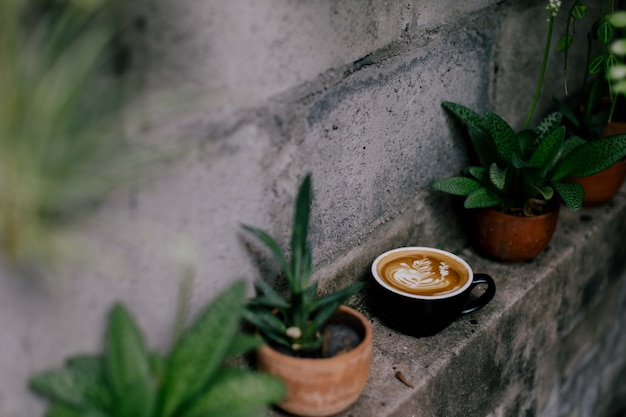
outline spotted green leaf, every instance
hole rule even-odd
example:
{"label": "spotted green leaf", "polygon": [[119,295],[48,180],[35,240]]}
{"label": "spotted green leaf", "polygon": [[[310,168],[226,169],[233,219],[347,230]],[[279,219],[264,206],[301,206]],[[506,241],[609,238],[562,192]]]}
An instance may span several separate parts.
{"label": "spotted green leaf", "polygon": [[118,417],[151,417],[154,410],[156,394],[156,388],[152,379],[149,359],[142,335],[126,308],[116,303],[109,314],[106,336],[106,352],[107,374],[115,399]]}
{"label": "spotted green leaf", "polygon": [[602,138],[587,142],[579,146],[574,149],[557,163],[551,179],[559,180],[576,177],[583,177],[595,174],[611,166],[626,156],[626,134]]}
{"label": "spotted green leaf", "polygon": [[559,153],[564,140],[566,128],[562,125],[560,128],[553,130],[544,137],[532,154],[529,162],[535,166],[540,168],[542,176],[545,176],[551,166]]}
{"label": "spotted green leaf", "polygon": [[479,188],[466,197],[464,203],[464,207],[468,209],[477,208],[483,208],[492,207],[501,204],[501,199],[495,195],[491,193],[485,188]]}
{"label": "spotted green leaf", "polygon": [[452,177],[445,179],[439,180],[432,184],[433,189],[449,193],[455,195],[463,196],[467,196],[478,189],[482,187],[480,183],[473,179],[465,177]]}
{"label": "spotted green leaf", "polygon": [[165,417],[172,416],[181,405],[196,395],[204,388],[214,375],[225,356],[237,329],[242,310],[242,301],[244,296],[245,282],[238,281],[217,296],[214,301],[207,306],[189,330],[181,336],[171,353],[167,365],[163,390],[163,403],[160,416]]}
{"label": "spotted green leaf", "polygon": [[554,181],[550,183],[554,189],[564,203],[567,207],[574,211],[579,211],[583,204],[584,198],[584,190],[580,184],[573,182],[564,182]]}
{"label": "spotted green leaf", "polygon": [[285,396],[284,384],[278,379],[266,374],[248,372],[232,369],[225,369],[218,373],[208,390],[202,392],[179,417],[224,417],[232,415],[256,417],[261,406],[279,401]]}
{"label": "spotted green leaf", "polygon": [[499,190],[503,190],[505,187],[507,175],[507,169],[500,169],[496,163],[494,163],[490,166],[489,173],[489,177],[492,184]]}
{"label": "spotted green leaf", "polygon": [[506,121],[494,113],[486,112],[485,117],[489,131],[497,150],[503,161],[510,161],[513,152],[520,152],[519,145],[516,140],[516,134]]}
{"label": "spotted green leaf", "polygon": [[466,125],[474,149],[481,162],[487,163],[497,158],[497,151],[490,137],[486,123],[480,115],[472,110],[460,104],[445,101],[441,105],[451,112],[462,122]]}

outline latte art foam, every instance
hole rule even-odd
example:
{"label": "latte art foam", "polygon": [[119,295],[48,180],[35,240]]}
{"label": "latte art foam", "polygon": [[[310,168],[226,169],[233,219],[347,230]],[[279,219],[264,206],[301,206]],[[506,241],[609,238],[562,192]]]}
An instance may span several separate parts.
{"label": "latte art foam", "polygon": [[390,285],[404,292],[421,295],[437,295],[455,291],[463,286],[468,278],[468,272],[444,258],[439,258],[428,255],[416,253],[417,254],[406,254],[383,264],[380,276]]}

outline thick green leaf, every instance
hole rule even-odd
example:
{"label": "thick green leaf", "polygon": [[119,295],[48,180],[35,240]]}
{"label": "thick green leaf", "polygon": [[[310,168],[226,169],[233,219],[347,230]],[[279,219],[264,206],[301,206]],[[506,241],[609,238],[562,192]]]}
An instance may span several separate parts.
{"label": "thick green leaf", "polygon": [[227,351],[237,330],[243,308],[242,303],[245,291],[245,282],[239,281],[233,284],[214,299],[201,313],[188,332],[182,335],[173,349],[169,357],[163,389],[161,417],[170,417],[185,402],[196,395],[211,380],[222,361],[227,356]]}
{"label": "thick green leaf", "polygon": [[518,170],[522,168],[535,168],[535,166],[531,163],[523,159],[516,153],[514,153],[511,161],[514,168],[518,169]]}
{"label": "thick green leaf", "polygon": [[537,146],[530,159],[530,163],[540,168],[543,177],[552,166],[558,155],[564,140],[566,128],[562,125],[560,128],[553,130],[545,136]]}
{"label": "thick green leaf", "polygon": [[497,151],[489,135],[489,132],[485,122],[479,114],[468,108],[460,104],[444,101],[442,106],[453,113],[458,119],[466,125],[474,150],[482,163],[488,164],[497,159],[498,155]]}
{"label": "thick green leaf", "polygon": [[292,257],[291,261],[294,281],[292,291],[301,291],[307,287],[311,269],[311,259],[310,252],[307,241],[311,200],[311,175],[309,174],[303,180],[299,188],[296,200],[295,211],[291,244]]}
{"label": "thick green leaf", "polygon": [[230,346],[227,351],[228,357],[233,357],[247,353],[254,350],[263,344],[263,340],[258,337],[253,335],[240,333],[235,335],[232,340]]}
{"label": "thick green leaf", "polygon": [[560,197],[567,207],[574,211],[578,211],[582,207],[584,199],[584,190],[580,184],[573,182],[566,182],[552,181],[551,184],[554,189]]}
{"label": "thick green leaf", "polygon": [[243,370],[225,369],[218,373],[210,387],[199,395],[188,408],[186,408],[180,417],[221,417],[233,412],[247,412],[241,415],[255,416],[259,408],[279,401],[284,398],[285,394],[284,384],[278,378],[265,374],[255,373]]}
{"label": "thick green leaf", "polygon": [[318,291],[318,283],[317,281],[313,281],[306,289],[303,294],[303,299],[305,304],[309,305],[314,302],[314,301],[317,297]]}
{"label": "thick green leaf", "polygon": [[282,270],[287,276],[288,280],[293,281],[293,274],[291,269],[282,250],[278,244],[273,237],[266,232],[260,229],[245,225],[241,225],[244,229],[255,236],[262,241],[271,252],[275,258]]}
{"label": "thick green leaf", "polygon": [[571,136],[565,140],[562,146],[561,151],[559,156],[561,159],[568,155],[571,151],[584,144],[588,142],[587,141],[578,136]]}
{"label": "thick green leaf", "polygon": [[82,412],[74,407],[67,405],[63,403],[53,403],[49,405],[49,406],[46,412],[45,417],[83,417]]}
{"label": "thick green leaf", "polygon": [[528,129],[525,129],[516,134],[516,138],[520,151],[520,155],[526,155],[530,154],[533,148],[534,143],[538,135],[532,130]]}
{"label": "thick green leaf", "polygon": [[581,122],[573,109],[563,101],[557,99],[553,99],[558,108],[559,112],[563,114],[563,115],[569,122],[573,124],[575,128],[580,129],[581,127]]}
{"label": "thick green leaf", "polygon": [[474,167],[469,167],[467,168],[465,173],[472,176],[481,183],[485,184],[489,182],[489,173],[487,168],[485,167],[480,167],[472,166]]}
{"label": "thick green leaf", "polygon": [[465,177],[452,177],[445,179],[439,180],[432,184],[433,189],[449,193],[455,195],[466,196],[470,194],[483,186],[480,183],[473,179]]}
{"label": "thick green leaf", "polygon": [[313,302],[310,307],[310,311],[313,312],[326,305],[333,303],[337,303],[342,304],[350,297],[355,294],[362,289],[364,283],[356,282],[349,286],[338,291],[333,292],[322,297]]}
{"label": "thick green leaf", "polygon": [[500,169],[495,162],[490,166],[489,173],[489,177],[492,184],[499,190],[504,190],[506,184],[507,174],[507,169]]}
{"label": "thick green leaf", "polygon": [[294,271],[294,275],[298,284],[296,288],[296,292],[301,292],[306,290],[309,285],[312,269],[312,258],[310,246],[306,241],[304,250],[301,254],[299,263],[296,265],[298,269]]}
{"label": "thick green leaf", "polygon": [[262,305],[266,306],[280,309],[289,307],[289,304],[282,295],[281,295],[270,285],[266,282],[258,279],[255,283],[255,286],[259,295],[250,301],[251,303],[257,305]]}
{"label": "thick green leaf", "polygon": [[115,304],[109,315],[106,336],[106,352],[107,374],[115,399],[117,413],[118,417],[150,417],[154,411],[156,396],[156,391],[151,373],[148,355],[144,342],[143,337],[134,321],[126,309],[120,304]]}
{"label": "thick green leaf", "polygon": [[80,359],[76,358],[74,363],[69,359],[65,368],[38,373],[29,379],[29,387],[34,391],[52,400],[58,401],[76,407],[83,408],[88,407],[99,408],[103,410],[109,410],[112,404],[112,394],[109,389],[104,378],[104,362],[99,358]]}
{"label": "thick green leaf", "polygon": [[337,311],[340,305],[339,301],[332,303],[326,304],[321,308],[320,308],[315,316],[308,326],[305,332],[307,338],[311,341],[309,344],[301,346],[301,351],[309,352],[313,352],[319,348],[323,342],[323,338],[322,331],[329,320]]}
{"label": "thick green leaf", "polygon": [[544,185],[542,186],[533,186],[534,189],[547,201],[551,200],[552,199],[554,194],[554,189],[550,186]]}
{"label": "thick green leaf", "polygon": [[514,130],[509,126],[507,122],[497,115],[488,111],[485,115],[485,119],[487,123],[487,126],[498,152],[501,157],[503,162],[510,162],[513,152],[521,152],[519,145],[516,140],[516,136]]}
{"label": "thick green leaf", "polygon": [[279,334],[284,334],[286,329],[286,325],[283,321],[270,311],[264,308],[254,309],[251,308],[244,310],[243,315],[245,319],[258,328],[262,332],[269,329]]}
{"label": "thick green leaf", "polygon": [[583,177],[595,174],[611,166],[626,156],[626,134],[602,138],[587,142],[579,146],[574,149],[557,163],[551,179],[560,180],[568,178]]}
{"label": "thick green leaf", "polygon": [[464,207],[468,209],[475,208],[481,208],[492,207],[501,204],[501,199],[491,193],[486,189],[481,187],[468,195],[464,202]]}
{"label": "thick green leaf", "polygon": [[443,107],[450,111],[454,114],[470,129],[478,132],[486,136],[488,131],[484,121],[482,117],[477,113],[470,109],[462,105],[452,102],[444,101],[442,104]]}
{"label": "thick green leaf", "polygon": [[544,136],[560,126],[562,121],[563,115],[559,112],[554,112],[545,117],[535,128],[534,133],[539,136],[536,137],[536,142],[541,142]]}

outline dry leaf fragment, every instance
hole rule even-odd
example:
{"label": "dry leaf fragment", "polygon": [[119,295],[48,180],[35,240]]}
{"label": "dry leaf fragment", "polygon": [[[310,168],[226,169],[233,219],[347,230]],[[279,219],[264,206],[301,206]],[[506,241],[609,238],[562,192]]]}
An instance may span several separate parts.
{"label": "dry leaf fragment", "polygon": [[406,379],[401,371],[397,371],[395,374],[395,377],[408,387],[413,388],[415,387],[409,382]]}

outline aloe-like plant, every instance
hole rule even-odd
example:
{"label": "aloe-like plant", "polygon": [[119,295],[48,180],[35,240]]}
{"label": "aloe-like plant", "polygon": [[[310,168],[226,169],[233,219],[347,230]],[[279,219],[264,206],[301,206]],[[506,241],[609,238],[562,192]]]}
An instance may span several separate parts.
{"label": "aloe-like plant", "polygon": [[243,309],[245,282],[236,282],[220,294],[203,311],[192,326],[183,333],[169,353],[164,356],[147,350],[143,336],[129,312],[123,305],[117,304],[110,310],[105,339],[105,354],[100,356],[76,356],[68,358],[63,368],[42,372],[32,377],[29,382],[31,389],[49,399],[47,417],[249,417],[258,415],[259,408],[281,400],[284,395],[284,386],[280,380],[268,375],[224,365],[226,359],[256,348],[260,342],[258,338],[237,332]]}
{"label": "aloe-like plant", "polygon": [[578,183],[566,181],[571,178],[589,176],[607,168],[626,156],[626,134],[589,141],[574,136],[566,139],[566,129],[561,124],[562,116],[559,112],[550,114],[533,129],[524,129],[517,133],[498,115],[488,112],[483,116],[462,105],[445,101],[442,106],[449,110],[467,126],[473,147],[482,165],[467,167],[461,176],[439,180],[432,184],[434,189],[465,197],[464,208],[493,207],[505,213],[521,215],[532,215],[541,213],[552,199],[557,196],[572,210],[577,211],[583,206],[584,190]]}
{"label": "aloe-like plant", "polygon": [[272,345],[287,349],[295,356],[317,357],[322,355],[321,348],[324,341],[323,328],[341,304],[360,289],[362,283],[357,283],[336,292],[318,297],[318,282],[310,282],[312,267],[311,251],[307,238],[308,234],[311,194],[311,176],[307,175],[300,185],[296,201],[291,242],[291,257],[289,261],[276,240],[266,232],[260,229],[245,225],[244,229],[253,234],[267,246],[280,266],[288,282],[289,295],[284,297],[263,279],[256,282],[257,296],[250,301],[244,314],[245,318],[256,327],[265,340]]}

